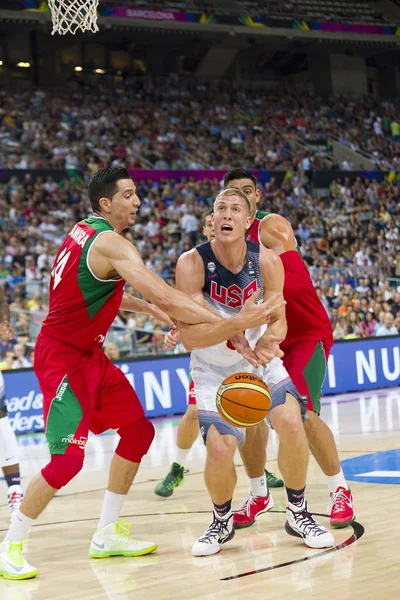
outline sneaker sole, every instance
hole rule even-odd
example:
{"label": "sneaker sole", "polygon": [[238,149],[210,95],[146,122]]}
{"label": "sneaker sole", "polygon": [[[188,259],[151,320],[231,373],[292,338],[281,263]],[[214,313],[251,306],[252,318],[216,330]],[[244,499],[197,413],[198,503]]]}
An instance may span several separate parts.
{"label": "sneaker sole", "polygon": [[8,572],[2,571],[0,571],[0,576],[7,580],[24,580],[33,578],[37,576],[38,574],[38,570],[35,570],[28,573],[22,574],[12,574]]}
{"label": "sneaker sole", "polygon": [[355,521],[356,517],[355,515],[351,520],[345,522],[339,523],[335,523],[331,521],[330,522],[330,526],[335,529],[339,529],[348,527],[349,526]]}
{"label": "sneaker sole", "polygon": [[162,492],[156,488],[154,492],[157,496],[165,498],[172,496],[174,489],[183,485],[184,481],[184,479],[181,480],[183,481],[181,481],[170,490],[165,493]]}
{"label": "sneaker sole", "polygon": [[92,549],[89,549],[89,556],[93,558],[107,558],[115,556],[136,557],[146,555],[151,553],[155,551],[158,546],[154,544],[154,545],[148,547],[142,550],[134,551],[100,551]]}
{"label": "sneaker sole", "polygon": [[236,525],[234,522],[234,528],[237,529],[242,529],[247,528],[251,526],[255,523],[259,515],[266,513],[274,507],[274,502],[273,498],[268,507],[258,513],[255,517],[253,521],[252,521],[248,524],[242,524]]}
{"label": "sneaker sole", "polygon": [[285,531],[290,535],[294,537],[299,538],[302,540],[306,547],[313,549],[320,549],[333,547],[335,545],[312,546],[307,543],[303,536],[291,528],[291,527],[286,521],[285,526]]}

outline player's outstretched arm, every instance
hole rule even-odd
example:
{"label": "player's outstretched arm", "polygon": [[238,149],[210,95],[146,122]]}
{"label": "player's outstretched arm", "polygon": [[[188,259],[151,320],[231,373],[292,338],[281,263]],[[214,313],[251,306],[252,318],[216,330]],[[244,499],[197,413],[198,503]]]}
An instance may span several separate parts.
{"label": "player's outstretched arm", "polygon": [[[247,301],[240,313],[229,319],[217,318],[219,322],[211,324],[207,323],[196,325],[187,325],[180,322],[179,328],[183,344],[188,351],[208,347],[225,341],[233,337],[247,328],[257,327],[264,324],[269,319],[276,309],[275,304],[284,304],[282,293],[276,297],[270,297],[268,301],[258,304],[254,303],[259,294],[255,292]],[[178,289],[182,290],[197,302],[204,302],[202,292],[204,284],[204,267],[202,259],[196,250],[192,250],[183,254],[177,262],[176,275],[176,282]]]}
{"label": "player's outstretched arm", "polygon": [[292,228],[289,222],[284,218],[276,214],[271,214],[263,218],[260,227],[260,240],[263,246],[272,250],[280,256],[284,267],[285,274],[284,293],[285,297],[295,297],[301,295],[308,289],[310,276],[308,271],[297,249],[297,242]]}
{"label": "player's outstretched arm", "polygon": [[[279,349],[279,344],[285,339],[287,331],[287,326],[284,305],[272,314],[266,331],[258,342],[255,348],[255,352],[261,363],[265,365],[276,357],[283,357],[283,352]],[[260,251],[260,268],[263,280],[264,288],[264,300],[267,301],[273,297],[278,293],[282,293],[284,281],[284,272],[282,262],[275,252],[261,246]]]}
{"label": "player's outstretched arm", "polygon": [[166,323],[171,328],[175,327],[174,323],[166,313],[153,304],[141,299],[135,297],[125,292],[124,292],[122,301],[120,307],[121,310],[143,314],[152,316],[161,321]]}
{"label": "player's outstretched arm", "polygon": [[166,284],[161,277],[146,267],[136,248],[129,242],[116,233],[110,231],[98,237],[92,245],[89,261],[91,270],[101,279],[109,279],[110,275],[115,271],[146,299],[176,319],[192,324],[218,321],[218,318],[205,308],[197,303],[180,291]]}

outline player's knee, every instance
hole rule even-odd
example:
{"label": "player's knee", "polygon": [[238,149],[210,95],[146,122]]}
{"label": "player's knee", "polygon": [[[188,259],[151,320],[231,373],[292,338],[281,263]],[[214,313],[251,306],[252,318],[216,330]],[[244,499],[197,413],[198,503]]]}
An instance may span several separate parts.
{"label": "player's knee", "polygon": [[282,441],[288,440],[292,442],[297,438],[304,436],[304,426],[301,417],[300,410],[296,411],[290,410],[283,410],[275,414],[271,413],[271,421],[274,428]]}
{"label": "player's knee", "polygon": [[116,449],[116,454],[132,462],[140,463],[144,455],[147,454],[155,435],[155,430],[153,424],[144,416],[138,420],[130,423],[122,427],[117,431],[121,438]]}
{"label": "player's knee", "polygon": [[82,468],[84,460],[84,455],[70,455],[52,455],[49,463],[41,471],[43,477],[50,486],[55,489],[59,489],[67,484],[79,473]]}
{"label": "player's knee", "polygon": [[232,460],[237,447],[236,439],[233,439],[231,444],[230,436],[225,436],[221,435],[217,432],[214,432],[212,427],[210,427],[207,438],[206,448],[207,446],[207,460],[210,462],[214,462],[220,464]]}
{"label": "player's knee", "polygon": [[308,432],[312,432],[317,426],[318,428],[318,423],[320,418],[318,414],[312,411],[308,410],[306,419],[304,421],[304,427],[307,433]]}
{"label": "player's knee", "polygon": [[231,453],[229,448],[223,444],[219,444],[217,445],[213,445],[207,446],[207,459],[211,462],[220,464],[228,461],[232,457],[232,453]]}

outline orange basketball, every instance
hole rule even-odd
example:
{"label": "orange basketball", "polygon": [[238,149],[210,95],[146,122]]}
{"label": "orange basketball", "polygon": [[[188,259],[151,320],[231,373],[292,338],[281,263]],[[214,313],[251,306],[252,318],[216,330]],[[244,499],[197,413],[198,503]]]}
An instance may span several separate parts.
{"label": "orange basketball", "polygon": [[218,390],[216,400],[217,409],[222,418],[230,424],[239,427],[249,427],[260,423],[267,415],[270,409],[271,403],[271,395],[268,387],[261,378],[250,373],[240,372],[226,378],[221,384]]}

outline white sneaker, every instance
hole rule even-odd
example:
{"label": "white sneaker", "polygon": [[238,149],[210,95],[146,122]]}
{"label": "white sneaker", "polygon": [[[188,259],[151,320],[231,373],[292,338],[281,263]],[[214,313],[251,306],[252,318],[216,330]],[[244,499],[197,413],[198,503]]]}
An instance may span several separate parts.
{"label": "white sneaker", "polygon": [[213,511],[213,520],[203,535],[192,545],[192,556],[208,556],[218,553],[221,549],[221,545],[227,542],[233,538],[235,534],[235,531],[233,523],[233,513],[227,518],[223,519],[219,518]]}
{"label": "white sneaker", "polygon": [[0,544],[0,576],[8,580],[19,580],[33,578],[38,574],[38,570],[27,563],[23,557],[23,547],[26,542],[15,542],[5,541]]}
{"label": "white sneaker", "polygon": [[158,546],[152,542],[140,541],[130,537],[131,526],[127,522],[122,520],[107,525],[94,533],[89,550],[89,556],[96,558],[106,558],[112,556],[123,556],[132,557],[145,555],[155,551]]}
{"label": "white sneaker", "polygon": [[8,504],[11,515],[19,508],[22,502],[23,498],[23,491],[20,485],[13,485],[8,488]]}
{"label": "white sneaker", "polygon": [[302,538],[306,546],[314,549],[332,547],[335,545],[335,541],[331,533],[324,527],[317,522],[307,510],[307,503],[305,503],[304,508],[300,510],[293,509],[292,506],[286,508],[286,519],[285,529],[288,534],[297,537]]}

